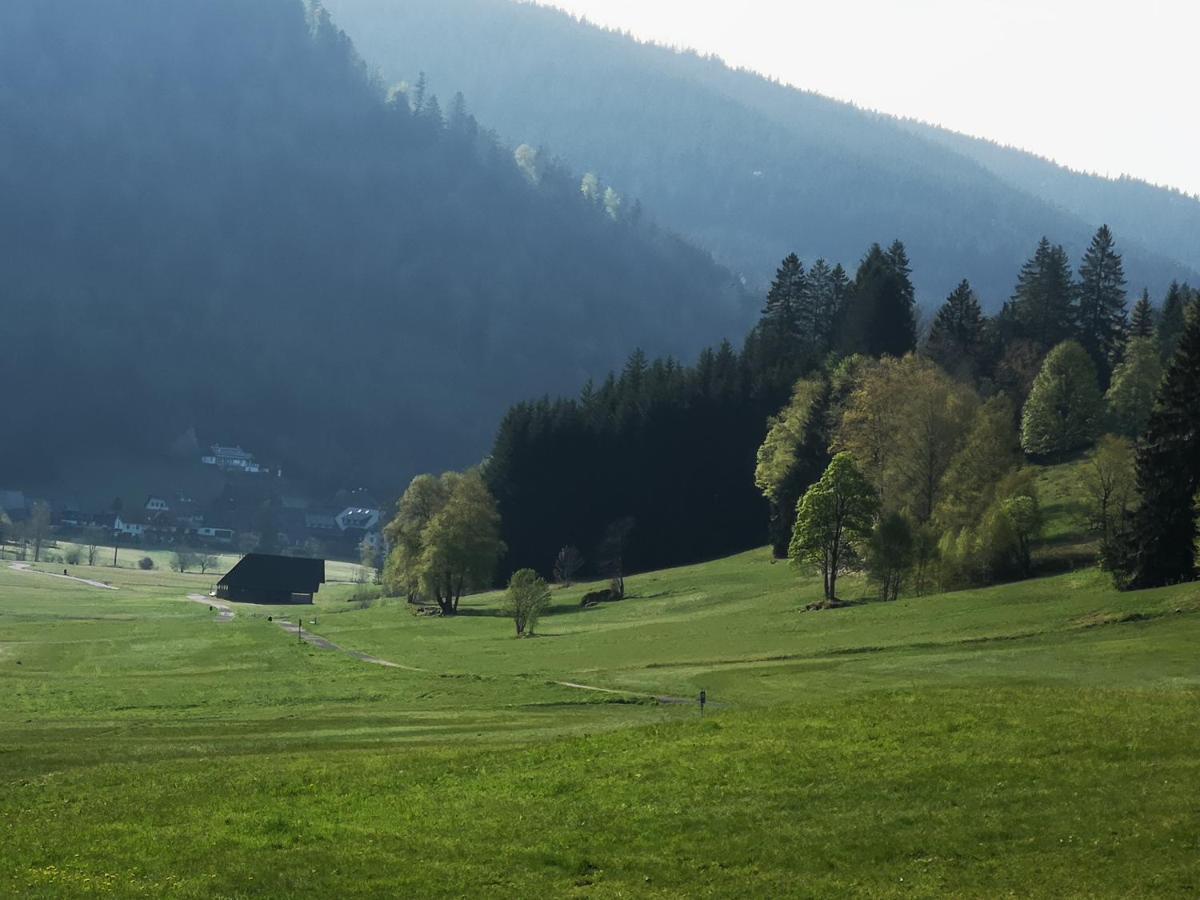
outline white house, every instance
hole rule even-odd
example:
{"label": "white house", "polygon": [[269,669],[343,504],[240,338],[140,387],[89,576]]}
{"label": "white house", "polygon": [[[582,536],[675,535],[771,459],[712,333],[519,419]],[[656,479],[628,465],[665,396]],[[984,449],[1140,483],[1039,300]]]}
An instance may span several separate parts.
{"label": "white house", "polygon": [[195,529],[195,534],[199,539],[210,542],[224,544],[232,544],[234,537],[234,532],[232,529],[209,526],[202,526]]}
{"label": "white house", "polygon": [[171,508],[169,503],[164,499],[160,497],[151,495],[147,499],[144,505],[144,509],[147,515],[155,518],[169,512]]}
{"label": "white house", "polygon": [[343,531],[354,529],[369,531],[376,529],[380,521],[381,514],[378,509],[355,507],[348,507],[335,517],[338,528]]}
{"label": "white house", "polygon": [[145,534],[146,524],[142,515],[122,512],[117,514],[114,523],[114,532],[118,535],[140,540]]}
{"label": "white house", "polygon": [[220,445],[211,445],[209,454],[201,457],[202,464],[215,466],[223,471],[238,471],[250,474],[256,474],[267,471],[255,461],[254,455],[244,450],[239,446],[232,447]]}

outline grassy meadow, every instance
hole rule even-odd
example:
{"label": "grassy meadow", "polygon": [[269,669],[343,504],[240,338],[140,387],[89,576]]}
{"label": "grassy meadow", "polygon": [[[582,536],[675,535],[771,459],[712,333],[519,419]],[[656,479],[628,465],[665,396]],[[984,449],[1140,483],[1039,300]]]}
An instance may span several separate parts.
{"label": "grassy meadow", "polygon": [[[81,567],[77,574],[113,581],[115,592],[0,567],[0,895],[25,897],[508,896],[680,897],[685,896],[1196,896],[1200,891],[1200,584],[1122,595],[1091,567],[989,589],[802,613],[820,586],[757,550],[731,559],[628,578],[629,600],[583,611],[577,603],[588,584],[559,590],[534,639],[516,640],[493,595],[471,597],[455,620],[419,617],[400,601],[362,607],[351,584],[328,584],[304,615],[305,627],[340,646],[396,664],[388,667],[300,642],[267,618],[294,617],[298,610],[236,605],[232,622],[185,596],[206,589],[210,576]],[[1070,472],[1047,471],[1048,555],[1072,545]],[[703,688],[712,701],[703,718],[690,700]]]}

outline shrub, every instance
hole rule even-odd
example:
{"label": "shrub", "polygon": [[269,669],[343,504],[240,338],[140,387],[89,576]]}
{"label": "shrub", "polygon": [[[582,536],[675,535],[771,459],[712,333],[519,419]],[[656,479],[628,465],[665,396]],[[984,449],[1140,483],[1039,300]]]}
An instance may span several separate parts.
{"label": "shrub", "polygon": [[138,562],[138,568],[145,571],[153,570],[155,566],[154,560],[148,556],[143,556]]}
{"label": "shrub", "polygon": [[64,554],[63,558],[65,563],[69,565],[77,565],[81,564],[83,557],[83,550],[78,546],[71,546]]}
{"label": "shrub", "polygon": [[514,619],[517,636],[532,635],[537,622],[542,612],[549,606],[550,594],[547,584],[532,569],[523,569],[513,575],[503,602],[503,609],[506,615]]}

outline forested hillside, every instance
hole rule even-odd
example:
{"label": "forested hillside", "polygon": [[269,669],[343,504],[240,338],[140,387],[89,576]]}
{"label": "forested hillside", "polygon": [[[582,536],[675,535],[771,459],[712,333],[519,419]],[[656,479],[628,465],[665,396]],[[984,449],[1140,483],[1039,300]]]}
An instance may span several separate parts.
{"label": "forested hillside", "polygon": [[[1011,273],[1043,234],[1055,235],[1073,256],[1082,252],[1095,229],[1106,221],[1123,235],[1130,284],[1161,296],[1172,279],[1195,281],[1200,264],[1200,201],[1141,185],[1129,190],[1085,175],[1062,186],[1016,165],[995,165],[917,132],[909,124],[729,69],[718,61],[647,45],[579,22],[555,10],[499,0],[327,0],[329,9],[388,81],[414,83],[423,70],[437,91],[465,90],[482,117],[513,141],[546,146],[577,169],[593,171],[627,200],[638,197],[666,224],[695,240],[757,284],[765,284],[777,260],[793,249],[804,258],[851,259],[880,234],[903,236],[917,267],[919,300],[930,307],[968,275],[989,311],[998,309],[1011,290]],[[797,53],[805,41],[833,39],[834,35],[797,35]],[[1005,150],[1017,162],[1030,157]]]}
{"label": "forested hillside", "polygon": [[417,470],[478,461],[506,404],[527,395],[573,390],[641,345],[653,352],[691,356],[704,344],[743,332],[752,315],[731,276],[702,252],[579,190],[579,178],[543,160],[517,164],[513,155],[475,120],[460,97],[387,96],[325,13],[294,0],[10,0],[0,6],[0,251],[5,264],[0,290],[0,377],[8,392],[0,466],[7,479],[64,475],[74,457],[120,451],[133,460],[164,453],[180,434],[243,444],[293,474],[397,489]]}

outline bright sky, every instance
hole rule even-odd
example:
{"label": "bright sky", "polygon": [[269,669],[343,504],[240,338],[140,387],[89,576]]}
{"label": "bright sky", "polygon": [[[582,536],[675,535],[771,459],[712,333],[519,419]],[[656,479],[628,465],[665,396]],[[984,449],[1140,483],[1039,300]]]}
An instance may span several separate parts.
{"label": "bright sky", "polygon": [[1200,195],[1200,0],[736,0],[541,0],[606,26],[624,29],[643,39],[717,54],[732,65],[753,69],[788,83],[883,112],[915,118],[1032,151],[1071,167],[1113,176],[1125,173]]}

